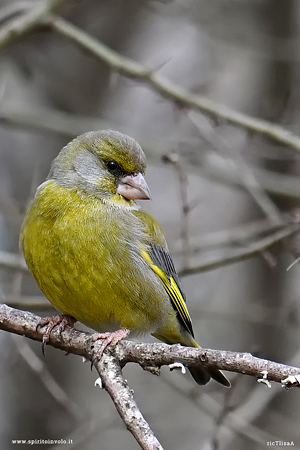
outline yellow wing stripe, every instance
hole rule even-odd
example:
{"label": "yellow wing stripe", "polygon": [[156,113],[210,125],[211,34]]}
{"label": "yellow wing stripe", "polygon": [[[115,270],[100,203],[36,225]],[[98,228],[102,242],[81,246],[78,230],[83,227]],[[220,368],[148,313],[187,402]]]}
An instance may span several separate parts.
{"label": "yellow wing stripe", "polygon": [[145,250],[141,250],[141,255],[147,262],[151,268],[158,276],[162,282],[171,300],[188,330],[191,331],[191,320],[184,300],[178,285],[173,277],[169,278],[163,270],[153,263],[149,255]]}

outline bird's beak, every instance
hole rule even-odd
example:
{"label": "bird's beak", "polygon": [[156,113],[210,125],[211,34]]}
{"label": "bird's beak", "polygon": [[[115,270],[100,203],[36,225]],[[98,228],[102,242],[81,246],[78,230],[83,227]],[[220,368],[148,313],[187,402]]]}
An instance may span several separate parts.
{"label": "bird's beak", "polygon": [[145,200],[147,199],[151,199],[151,196],[149,188],[145,180],[144,176],[140,173],[133,175],[128,175],[120,178],[118,183],[117,192],[119,194],[130,200],[141,199]]}

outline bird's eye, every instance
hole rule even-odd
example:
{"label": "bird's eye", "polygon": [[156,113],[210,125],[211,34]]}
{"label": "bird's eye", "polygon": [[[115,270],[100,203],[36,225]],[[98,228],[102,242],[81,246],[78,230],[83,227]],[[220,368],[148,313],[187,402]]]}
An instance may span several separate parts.
{"label": "bird's eye", "polygon": [[120,169],[120,168],[117,162],[113,161],[108,161],[110,162],[107,162],[106,166],[108,170],[112,173],[114,173],[118,170]]}

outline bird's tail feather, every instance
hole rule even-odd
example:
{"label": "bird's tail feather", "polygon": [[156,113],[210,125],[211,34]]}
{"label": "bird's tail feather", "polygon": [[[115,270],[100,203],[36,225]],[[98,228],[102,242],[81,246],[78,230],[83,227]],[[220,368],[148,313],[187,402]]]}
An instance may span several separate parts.
{"label": "bird's tail feather", "polygon": [[199,385],[203,385],[207,384],[210,379],[211,378],[212,378],[221,384],[227,387],[230,387],[231,385],[229,381],[226,377],[220,370],[208,368],[194,367],[190,367],[189,370],[191,374],[194,379]]}
{"label": "bird's tail feather", "polygon": [[[224,374],[219,370],[206,367],[190,367],[189,370],[191,374],[194,379],[199,385],[203,385],[207,384],[210,379],[211,378],[223,385],[227,387],[231,386],[230,382]],[[197,342],[196,342],[193,338],[189,344],[197,348],[201,348]]]}

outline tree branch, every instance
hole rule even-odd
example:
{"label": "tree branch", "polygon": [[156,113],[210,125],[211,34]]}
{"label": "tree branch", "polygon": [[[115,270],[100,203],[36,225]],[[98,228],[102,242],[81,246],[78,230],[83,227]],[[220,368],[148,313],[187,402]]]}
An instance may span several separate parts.
{"label": "tree branch", "polygon": [[[1,101],[0,106],[0,121],[11,126],[35,130],[36,132],[60,134],[73,138],[89,130],[94,131],[111,127],[111,122],[105,121],[95,117],[91,117],[81,116],[61,111],[57,109],[46,108],[41,106],[35,107],[28,105],[24,107],[13,102]],[[118,124],[117,129],[121,128]]]}
{"label": "tree branch", "polygon": [[263,135],[268,138],[300,152],[300,137],[282,127],[246,114],[241,113],[210,99],[196,95],[170,81],[131,59],[123,56],[108,47],[79,28],[59,17],[52,16],[57,12],[70,0],[45,0],[32,8],[27,12],[4,25],[0,30],[0,50],[4,49],[18,41],[27,35],[32,33],[43,27],[50,27],[74,42],[88,52],[111,67],[115,71],[128,77],[139,80],[149,85],[162,95],[180,106],[200,111],[205,114],[217,119],[221,119],[232,124]]}
{"label": "tree branch", "polygon": [[216,269],[225,265],[245,260],[251,257],[259,254],[277,244],[281,241],[299,232],[299,223],[292,223],[294,224],[287,225],[283,228],[267,236],[248,244],[245,246],[236,250],[232,250],[229,255],[219,257],[212,261],[206,261],[193,267],[187,267],[178,272],[178,275],[182,277],[193,274],[205,271]]}
{"label": "tree branch", "polygon": [[[124,364],[122,360],[110,353],[104,355],[99,362],[95,356],[99,347],[98,342],[94,343],[88,333],[81,332],[77,330],[68,328],[61,334],[56,330],[52,331],[50,345],[65,351],[82,356],[92,361],[101,378],[103,385],[111,397],[121,417],[127,428],[133,435],[143,450],[163,450],[163,449],[139,410],[133,398],[133,394],[122,375],[121,368]],[[25,336],[31,339],[41,341],[43,334],[40,328],[37,327],[41,318],[30,313],[16,310],[1,303],[0,308],[0,329]]]}
{"label": "tree branch", "polygon": [[17,42],[24,37],[43,27],[48,26],[48,22],[51,15],[57,13],[69,0],[44,0],[39,2],[20,16],[11,20],[2,26],[0,30],[0,51]]}
{"label": "tree branch", "polygon": [[[1,102],[0,107],[0,121],[11,126],[34,129],[38,132],[49,133],[58,133],[72,138],[86,132],[86,130],[98,130],[112,127],[112,124],[94,117],[90,117],[80,116],[53,109],[41,107],[35,108],[28,106],[25,108],[11,102]],[[197,174],[214,180],[220,183],[233,186],[244,187],[244,183],[239,172],[230,158],[225,159],[214,152],[210,151],[198,156],[199,160],[196,165],[194,160],[189,161],[188,155],[185,155],[185,165],[189,172],[194,173],[196,168]],[[299,179],[295,176],[285,174],[277,173],[257,167],[250,167],[263,189],[273,195],[298,201],[300,199],[299,188]],[[162,155],[166,154],[167,148],[165,142],[155,140],[139,139],[139,141],[147,153],[148,160],[153,163],[158,164]],[[113,126],[120,131],[126,133],[126,129],[119,124]]]}
{"label": "tree branch", "polygon": [[[300,373],[300,368],[293,367],[254,357],[251,354],[207,349],[199,349],[159,343],[139,343],[128,341],[121,341],[110,354],[119,361],[122,367],[129,362],[136,362],[146,369],[155,366],[168,365],[177,362],[190,367],[201,365],[249,375],[260,378],[262,370],[268,370],[268,380],[279,382],[289,375],[296,375]],[[51,334],[50,345],[70,353],[82,356],[92,361],[100,348],[101,340],[93,342],[90,334],[73,329],[67,328],[61,333],[55,327]],[[19,311],[1,303],[0,308],[0,329],[25,336],[41,342],[43,335],[42,329],[37,327],[41,318],[29,312]]]}
{"label": "tree branch", "polygon": [[96,361],[94,364],[101,378],[102,382],[110,396],[120,416],[124,422],[127,428],[133,435],[142,448],[146,450],[164,450],[142,415],[136,403],[133,398],[133,394],[122,374],[120,362],[114,356],[110,355],[104,354],[100,361]]}
{"label": "tree branch", "polygon": [[[111,397],[119,413],[127,428],[133,435],[143,450],[162,450],[162,447],[139,410],[133,398],[132,392],[122,375],[121,369],[127,362],[135,362],[141,365],[144,369],[148,370],[176,362],[189,366],[196,366],[200,364],[211,367],[246,374],[257,377],[260,381],[269,385],[269,381],[281,382],[285,385],[299,387],[300,368],[285,365],[254,357],[248,353],[240,353],[225,351],[189,348],[178,345],[136,343],[128,341],[121,341],[115,348],[105,352],[99,362],[97,358],[97,352],[100,348],[101,341],[93,342],[90,334],[67,327],[61,334],[56,328],[51,333],[50,345],[73,354],[80,355],[92,361],[98,372],[105,388]],[[0,329],[17,334],[23,335],[34,340],[41,341],[43,336],[42,328],[37,328],[41,318],[30,313],[11,308],[1,303],[0,308]],[[283,381],[289,377],[289,382]]]}
{"label": "tree branch", "polygon": [[59,17],[55,17],[50,20],[52,28],[75,43],[106,64],[113,70],[123,75],[143,82],[149,85],[164,97],[172,101],[182,107],[197,110],[216,119],[221,119],[227,122],[258,133],[263,135],[270,139],[292,148],[300,153],[300,137],[278,125],[241,113],[210,99],[196,95],[181,87],[162,76],[129,58],[121,55],[74,25]]}
{"label": "tree branch", "polygon": [[220,155],[228,157],[230,161],[236,168],[239,173],[245,188],[260,208],[273,224],[282,224],[283,222],[280,211],[264,190],[254,174],[253,168],[246,162],[241,153],[235,154],[232,147],[222,136],[217,133],[216,129],[208,119],[204,115],[196,114],[192,111],[189,111],[188,115],[191,120],[198,129],[202,138],[204,138],[215,150]]}

